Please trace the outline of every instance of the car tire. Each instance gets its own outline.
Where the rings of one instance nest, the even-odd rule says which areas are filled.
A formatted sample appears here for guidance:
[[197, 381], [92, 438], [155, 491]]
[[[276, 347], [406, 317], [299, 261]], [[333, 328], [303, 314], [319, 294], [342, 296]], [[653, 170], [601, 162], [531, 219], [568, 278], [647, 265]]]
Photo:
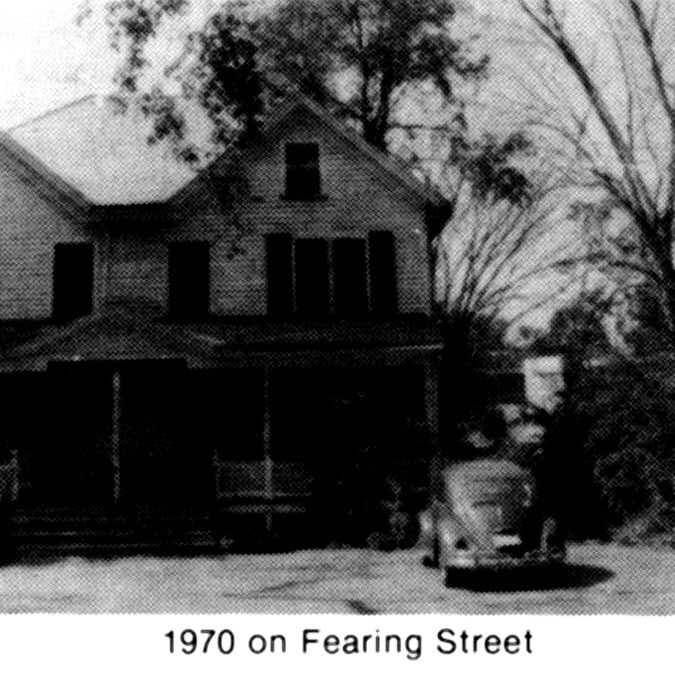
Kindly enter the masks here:
[[425, 567], [434, 568], [438, 568], [439, 566], [440, 555], [438, 537], [433, 537], [430, 548], [428, 553], [423, 556], [422, 562]]
[[445, 566], [442, 572], [442, 578], [443, 584], [446, 588], [450, 588], [454, 586], [456, 582], [456, 570], [451, 567]]

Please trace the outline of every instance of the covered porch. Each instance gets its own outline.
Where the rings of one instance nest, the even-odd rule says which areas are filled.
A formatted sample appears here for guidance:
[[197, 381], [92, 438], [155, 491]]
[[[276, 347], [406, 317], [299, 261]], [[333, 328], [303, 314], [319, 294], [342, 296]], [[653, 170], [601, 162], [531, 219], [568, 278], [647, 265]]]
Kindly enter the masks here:
[[[400, 497], [400, 485], [410, 503], [424, 503], [429, 465], [436, 448], [438, 404], [437, 351], [426, 347], [394, 347], [321, 349], [318, 345], [241, 349], [191, 329], [199, 349], [168, 350], [166, 340], [145, 341], [142, 355], [127, 342], [126, 358], [100, 358], [101, 352], [82, 356], [84, 343], [74, 334], [80, 353], [70, 353], [50, 340], [43, 360], [23, 347], [19, 366], [0, 375], [0, 393], [7, 416], [0, 441], [0, 456], [6, 497], [14, 503], [15, 530], [56, 543], [78, 538], [112, 545], [156, 543], [234, 547], [252, 546], [268, 537], [282, 539], [294, 533], [330, 529], [330, 508], [348, 492], [369, 491], [368, 481], [380, 475]], [[160, 327], [173, 335], [187, 328]], [[115, 346], [115, 336], [109, 334], [105, 345]]]

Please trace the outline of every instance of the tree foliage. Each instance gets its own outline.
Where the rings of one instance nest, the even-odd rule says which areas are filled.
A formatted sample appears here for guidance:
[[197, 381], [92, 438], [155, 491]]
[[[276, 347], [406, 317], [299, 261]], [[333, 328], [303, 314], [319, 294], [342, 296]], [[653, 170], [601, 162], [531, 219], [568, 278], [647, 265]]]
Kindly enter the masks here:
[[[489, 55], [475, 52], [475, 35], [455, 34], [454, 27], [460, 13], [467, 10], [456, 0], [434, 0], [422, 3], [411, 0], [284, 0], [256, 13], [245, 3], [230, 3], [214, 11], [205, 23], [188, 32], [176, 57], [158, 66], [151, 56], [153, 45], [177, 19], [190, 15], [192, 0], [111, 0], [106, 7], [112, 46], [122, 55], [116, 82], [123, 93], [139, 95], [143, 109], [154, 122], [153, 141], [169, 139], [187, 162], [199, 163], [199, 149], [185, 140], [186, 119], [177, 98], [164, 87], [167, 78], [177, 85], [182, 98], [196, 101], [211, 117], [217, 146], [248, 138], [257, 131], [266, 103], [289, 89], [299, 89], [357, 128], [365, 140], [381, 150], [399, 151], [391, 141], [393, 131], [413, 140], [414, 146], [424, 146], [432, 136], [438, 141], [433, 166], [452, 165], [453, 171], [474, 184], [476, 197], [524, 202], [531, 188], [526, 173], [512, 161], [529, 149], [528, 139], [519, 131], [502, 138], [488, 132], [471, 138], [461, 84], [482, 82], [488, 75]], [[424, 168], [416, 149], [411, 153], [415, 169]], [[423, 111], [419, 120], [411, 110]]]
[[[153, 121], [154, 131], [149, 141], [155, 142], [169, 139], [187, 162], [200, 162], [200, 149], [190, 144], [186, 136], [187, 121], [182, 101], [193, 101], [206, 112], [212, 122], [214, 146], [218, 147], [249, 138], [257, 132], [263, 110], [263, 80], [258, 63], [258, 49], [251, 26], [235, 8], [217, 11], [202, 25], [186, 34], [178, 53], [162, 65], [154, 79], [146, 80], [149, 72], [156, 68], [148, 55], [151, 42], [160, 35], [165, 24], [187, 12], [190, 7], [190, 0], [113, 0], [107, 4], [107, 21], [110, 28], [111, 44], [122, 56], [115, 80], [123, 94], [137, 95], [143, 110]], [[169, 92], [165, 86], [165, 80], [173, 80], [174, 88]], [[175, 95], [176, 86], [180, 95]]]
[[616, 358], [579, 369], [569, 380], [565, 403], [556, 415], [549, 430], [546, 450], [553, 459], [552, 465], [559, 467], [558, 476], [567, 475], [566, 486], [577, 486], [574, 502], [569, 504], [569, 493], [561, 495], [561, 505], [565, 503], [571, 529], [578, 534], [588, 536], [607, 535], [632, 541], [673, 542], [672, 534], [675, 521], [675, 465], [672, 450], [675, 434], [672, 393], [662, 386], [663, 373], [652, 372], [659, 369], [672, 370], [671, 363], [653, 363], [646, 369], [624, 359]]
[[486, 55], [473, 55], [470, 40], [455, 37], [451, 30], [459, 9], [457, 0], [432, 0], [422, 3], [412, 0], [286, 0], [260, 22], [261, 42], [266, 59], [273, 71], [282, 73], [312, 96], [326, 103], [332, 98], [339, 102], [342, 114], [358, 124], [365, 139], [379, 149], [387, 149], [387, 136], [393, 125], [404, 124], [399, 115], [402, 98], [414, 86], [431, 85], [445, 101], [457, 102], [457, 81], [477, 81], [486, 76], [489, 59]]

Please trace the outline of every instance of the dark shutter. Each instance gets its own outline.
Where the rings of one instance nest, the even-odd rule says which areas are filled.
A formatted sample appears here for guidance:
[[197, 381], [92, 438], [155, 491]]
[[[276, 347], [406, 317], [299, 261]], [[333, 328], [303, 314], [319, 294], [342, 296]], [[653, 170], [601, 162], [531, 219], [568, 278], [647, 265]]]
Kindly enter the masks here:
[[357, 316], [366, 314], [368, 309], [368, 283], [365, 240], [353, 238], [341, 238], [334, 241], [333, 247], [334, 304], [336, 314], [343, 316]]
[[279, 317], [285, 317], [293, 314], [293, 271], [292, 252], [293, 242], [291, 234], [281, 233], [274, 233], [266, 235], [266, 265], [267, 287], [267, 304], [268, 314]]
[[374, 314], [382, 316], [395, 314], [397, 309], [397, 288], [395, 238], [393, 233], [389, 231], [374, 231], [369, 234], [369, 261], [371, 296], [371, 310]]
[[311, 238], [295, 240], [295, 279], [296, 311], [298, 315], [306, 317], [317, 317], [329, 315], [329, 273], [328, 244], [326, 240]]
[[70, 320], [91, 313], [93, 300], [94, 258], [94, 252], [93, 245], [88, 243], [63, 243], [55, 245], [54, 254], [53, 281], [53, 314], [55, 319], [62, 321]]
[[315, 143], [290, 143], [285, 146], [286, 186], [286, 197], [293, 199], [313, 199], [320, 195], [321, 183], [319, 157], [319, 146]]
[[172, 317], [184, 319], [198, 319], [207, 316], [209, 312], [210, 284], [210, 267], [209, 244], [205, 242], [177, 242], [169, 244], [169, 312]]

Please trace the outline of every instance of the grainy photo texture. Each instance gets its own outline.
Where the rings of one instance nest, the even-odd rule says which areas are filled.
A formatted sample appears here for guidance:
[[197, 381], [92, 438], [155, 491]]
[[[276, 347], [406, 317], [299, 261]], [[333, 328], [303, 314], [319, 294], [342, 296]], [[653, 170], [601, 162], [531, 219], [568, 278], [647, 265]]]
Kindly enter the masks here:
[[675, 613], [675, 247], [675, 67], [672, 56], [675, 2], [664, 0], [95, 0], [7, 2], [0, 31], [0, 358], [0, 612], [670, 614]]

